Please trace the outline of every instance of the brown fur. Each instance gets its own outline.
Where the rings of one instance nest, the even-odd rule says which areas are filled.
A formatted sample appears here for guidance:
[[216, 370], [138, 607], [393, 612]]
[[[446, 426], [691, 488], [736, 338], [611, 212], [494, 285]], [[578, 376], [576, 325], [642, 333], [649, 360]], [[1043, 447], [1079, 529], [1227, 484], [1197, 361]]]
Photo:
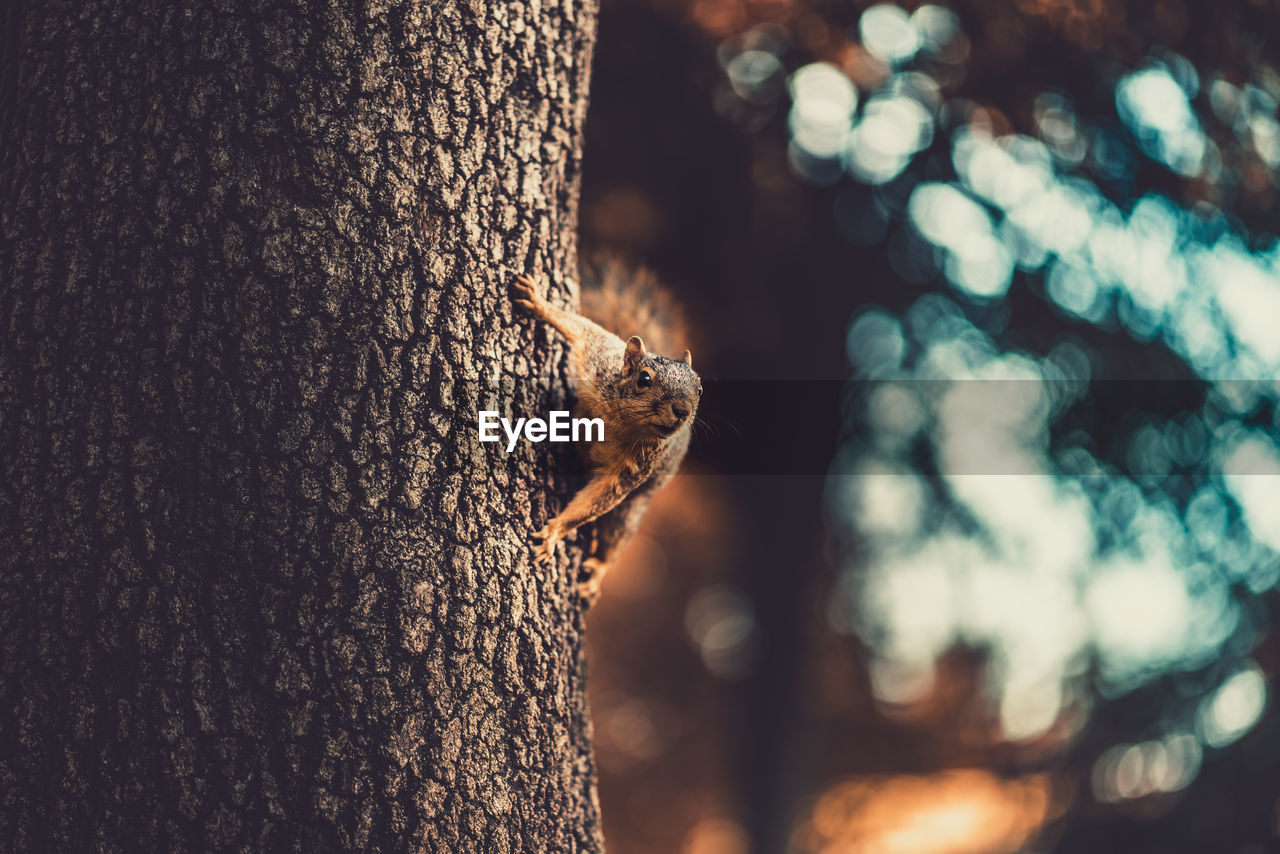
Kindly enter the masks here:
[[545, 288], [536, 280], [523, 275], [511, 286], [515, 304], [557, 329], [570, 344], [571, 371], [578, 395], [577, 416], [604, 420], [605, 440], [585, 446], [593, 478], [536, 536], [535, 555], [539, 561], [550, 561], [557, 543], [578, 527], [595, 522], [592, 546], [584, 566], [590, 576], [578, 588], [590, 600], [598, 593], [600, 581], [614, 556], [636, 530], [650, 495], [674, 476], [687, 449], [702, 385], [688, 360], [683, 361], [651, 353], [642, 334], [625, 341], [602, 324], [607, 323], [631, 337], [642, 329], [655, 341], [672, 342], [666, 323], [679, 324], [679, 313], [670, 297], [658, 288], [649, 274], [626, 270], [612, 261], [592, 267], [593, 286], [584, 288], [584, 305], [590, 305], [597, 321], [555, 306], [545, 299]]
[[580, 298], [581, 313], [624, 340], [635, 334], [642, 338], [650, 351], [676, 357], [689, 342], [688, 328], [683, 312], [673, 297], [661, 285], [654, 274], [647, 269], [629, 267], [613, 256], [596, 256], [583, 264]]

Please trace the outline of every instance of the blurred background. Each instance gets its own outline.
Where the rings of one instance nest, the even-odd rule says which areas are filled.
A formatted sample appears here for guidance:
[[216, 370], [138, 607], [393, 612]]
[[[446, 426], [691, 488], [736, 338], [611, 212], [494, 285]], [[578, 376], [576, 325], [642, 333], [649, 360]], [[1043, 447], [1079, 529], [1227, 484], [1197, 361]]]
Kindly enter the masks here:
[[592, 703], [606, 840], [613, 854], [974, 854], [1016, 852], [1265, 852], [1280, 850], [1280, 736], [1270, 690], [1280, 665], [1276, 586], [1280, 578], [1280, 295], [1278, 3], [1271, 0], [976, 0], [938, 4], [803, 0], [605, 0], [595, 64], [581, 211], [584, 246], [611, 249], [653, 266], [687, 305], [707, 391], [687, 475], [660, 497], [589, 619]]

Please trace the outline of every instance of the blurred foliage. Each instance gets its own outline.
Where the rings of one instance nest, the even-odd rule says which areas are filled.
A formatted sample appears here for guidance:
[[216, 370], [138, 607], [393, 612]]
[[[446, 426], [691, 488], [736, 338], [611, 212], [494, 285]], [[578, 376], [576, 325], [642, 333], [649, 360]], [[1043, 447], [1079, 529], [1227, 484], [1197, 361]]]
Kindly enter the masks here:
[[[740, 142], [709, 135], [743, 161], [748, 238], [734, 256], [774, 277], [765, 287], [738, 276], [734, 300], [702, 293], [740, 338], [817, 375], [829, 368], [802, 360], [820, 345], [792, 343], [791, 314], [771, 312], [767, 287], [822, 335], [839, 312], [850, 318], [841, 341], [852, 373], [844, 408], [846, 440], [834, 459], [824, 501], [837, 575], [821, 595], [804, 662], [811, 697], [798, 733], [778, 733], [781, 744], [806, 743], [810, 757], [784, 808], [795, 851], [966, 852], [1036, 850], [1261, 852], [1275, 845], [1279, 747], [1269, 693], [1280, 660], [1273, 631], [1280, 566], [1280, 333], [1280, 218], [1280, 78], [1273, 56], [1280, 4], [1261, 0], [1109, 2], [1105, 0], [975, 0], [945, 4], [753, 0], [649, 0], [705, 61], [680, 70]], [[650, 252], [673, 244], [670, 207], [653, 191], [626, 184], [584, 194], [585, 230], [599, 240]], [[732, 639], [753, 605], [721, 580], [694, 596], [685, 627], [709, 674], [732, 680], [744, 673], [716, 670], [712, 625]], [[706, 789], [708, 808], [678, 836], [686, 850], [740, 852], [747, 844], [724, 796]], [[675, 109], [670, 135], [693, 126]]]

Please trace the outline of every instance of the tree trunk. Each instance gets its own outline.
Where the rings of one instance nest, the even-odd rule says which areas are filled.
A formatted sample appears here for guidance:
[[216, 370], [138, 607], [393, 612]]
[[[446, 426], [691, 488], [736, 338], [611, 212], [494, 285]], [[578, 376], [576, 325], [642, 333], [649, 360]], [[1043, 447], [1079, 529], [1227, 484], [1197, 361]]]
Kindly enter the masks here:
[[551, 463], [545, 444], [512, 453], [476, 441], [476, 406], [485, 383], [514, 390], [516, 411], [545, 412], [563, 387], [563, 359], [555, 344], [510, 314], [505, 287], [512, 273], [541, 268], [556, 281], [574, 265], [577, 193], [596, 0], [260, 3], [88, 0], [5, 12], [0, 131], [0, 823], [3, 850], [362, 850], [468, 852], [600, 851], [601, 847], [584, 691], [583, 618], [567, 571], [531, 568], [528, 539], [564, 491], [547, 492]]

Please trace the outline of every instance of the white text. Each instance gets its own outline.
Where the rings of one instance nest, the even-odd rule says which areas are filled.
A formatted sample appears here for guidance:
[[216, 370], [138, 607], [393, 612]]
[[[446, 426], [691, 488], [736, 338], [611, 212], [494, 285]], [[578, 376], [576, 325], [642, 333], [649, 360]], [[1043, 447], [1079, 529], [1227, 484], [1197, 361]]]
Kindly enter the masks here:
[[[479, 414], [479, 437], [481, 442], [498, 442], [502, 439], [498, 432], [499, 425], [507, 438], [506, 452], [513, 451], [522, 433], [527, 441], [535, 442], [604, 441], [604, 421], [599, 418], [571, 418], [570, 411], [551, 411], [549, 419], [535, 418], [517, 418], [514, 424], [497, 411], [483, 409]], [[584, 435], [580, 440], [580, 429]]]

